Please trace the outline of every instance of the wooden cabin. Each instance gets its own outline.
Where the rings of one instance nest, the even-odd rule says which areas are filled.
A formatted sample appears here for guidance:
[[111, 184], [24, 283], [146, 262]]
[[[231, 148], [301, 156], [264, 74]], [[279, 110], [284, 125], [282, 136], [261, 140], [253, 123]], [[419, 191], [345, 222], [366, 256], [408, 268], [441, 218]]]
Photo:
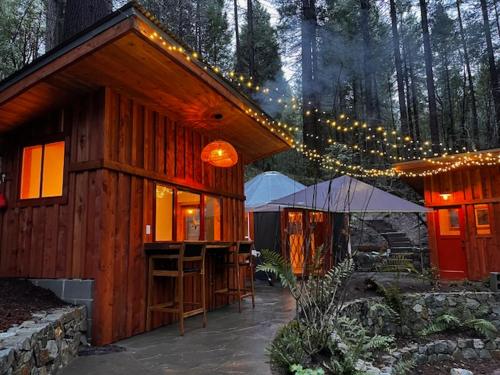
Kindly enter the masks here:
[[[453, 280], [480, 280], [488, 278], [490, 272], [500, 272], [500, 149], [464, 154], [454, 155], [453, 159], [449, 157], [402, 163], [395, 166], [399, 170], [410, 173], [429, 172], [427, 176], [408, 178], [408, 182], [423, 192], [426, 206], [434, 210], [427, 215], [428, 230], [432, 265], [437, 268], [442, 279]], [[455, 163], [453, 168], [448, 168]]]
[[[7, 203], [0, 210], [0, 277], [11, 277], [62, 280], [93, 280], [92, 341], [95, 345], [107, 344], [145, 331], [146, 267], [144, 245], [158, 241], [206, 240], [236, 241], [244, 238], [244, 165], [290, 147], [290, 137], [263, 120], [261, 109], [239, 92], [214, 70], [200, 61], [137, 5], [129, 4], [73, 38], [0, 83], [0, 171], [5, 177], [0, 184], [0, 193]], [[231, 143], [238, 153], [238, 164], [228, 168], [218, 168], [201, 161], [201, 150], [215, 138]], [[208, 293], [208, 305], [213, 309], [226, 301]], [[156, 327], [172, 320], [170, 315], [158, 315], [153, 322]], [[195, 293], [193, 285], [185, 285], [186, 293]]]

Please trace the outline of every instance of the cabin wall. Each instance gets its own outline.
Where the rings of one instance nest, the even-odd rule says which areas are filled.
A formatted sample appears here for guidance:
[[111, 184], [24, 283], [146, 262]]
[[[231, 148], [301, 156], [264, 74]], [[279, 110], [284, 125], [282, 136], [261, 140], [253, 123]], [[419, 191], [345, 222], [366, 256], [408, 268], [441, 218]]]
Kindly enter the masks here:
[[[153, 241], [153, 232], [146, 234], [146, 225], [154, 226], [154, 189], [156, 181], [199, 192], [205, 191], [222, 196], [222, 240], [240, 240], [244, 238], [243, 164], [239, 162], [236, 166], [227, 169], [215, 168], [201, 161], [201, 149], [211, 140], [199, 133], [176, 123], [174, 118], [155, 112], [133, 100], [112, 90], [107, 90], [106, 96], [104, 156], [111, 166], [103, 174], [104, 188], [108, 194], [103, 212], [102, 231], [113, 235], [104, 237], [101, 247], [100, 272], [96, 281], [96, 300], [109, 302], [96, 306], [95, 314], [99, 322], [94, 335], [99, 343], [110, 342], [145, 331], [146, 265], [142, 243]], [[171, 316], [164, 314], [154, 314], [154, 326], [172, 322]], [[213, 308], [224, 301], [216, 301], [208, 292], [208, 305]], [[195, 286], [188, 283], [186, 299], [190, 300]], [[159, 289], [159, 293], [167, 294], [168, 290]]]
[[[86, 250], [98, 247], [98, 231], [94, 230], [94, 214], [100, 211], [103, 190], [99, 188], [103, 177], [103, 171], [95, 170], [73, 170], [74, 164], [87, 163], [102, 158], [102, 125], [104, 92], [101, 91], [76, 100], [64, 109], [56, 110], [16, 131], [2, 137], [5, 147], [1, 150], [3, 162], [2, 170], [7, 176], [7, 182], [0, 185], [7, 199], [7, 209], [0, 212], [0, 277], [59, 278], [92, 278], [96, 276], [97, 266], [95, 253]], [[68, 141], [66, 145], [67, 161], [64, 183], [64, 198], [55, 204], [46, 204], [43, 200], [27, 201], [19, 201], [19, 179], [22, 147], [30, 142], [39, 142], [55, 134], [63, 135]]]
[[[146, 235], [146, 224], [154, 228], [154, 189], [157, 182], [196, 192], [204, 192], [220, 196], [222, 201], [222, 240], [238, 240], [244, 238], [243, 162], [226, 169], [216, 168], [201, 162], [201, 148], [212, 140], [201, 133], [176, 122], [175, 116], [158, 113], [143, 104], [113, 90], [107, 88], [73, 100], [72, 104], [51, 113], [14, 133], [1, 137], [7, 146], [2, 152], [4, 164], [1, 169], [7, 173], [8, 181], [0, 186], [8, 201], [9, 207], [0, 213], [0, 277], [53, 278], [78, 278], [95, 280], [92, 338], [94, 344], [101, 345], [143, 332], [145, 328], [146, 264], [143, 247], [144, 243], [153, 241], [153, 231]], [[18, 202], [18, 185], [22, 145], [28, 134], [37, 139], [63, 131], [69, 141], [66, 145], [68, 159], [63, 200], [56, 204]], [[155, 326], [170, 322], [171, 318], [157, 314], [154, 320]], [[208, 306], [214, 308], [225, 301], [215, 301], [209, 293]], [[195, 286], [189, 283], [186, 288], [188, 295], [194, 292]], [[168, 294], [168, 289], [159, 289], [159, 293]]]
[[[500, 212], [500, 166], [479, 166], [459, 169], [445, 173], [425, 177], [425, 198], [426, 206], [434, 208], [451, 207], [461, 207], [464, 215], [465, 227], [465, 247], [467, 263], [468, 278], [478, 280], [488, 277], [490, 272], [500, 272]], [[475, 224], [474, 204], [486, 203], [490, 206], [491, 235], [478, 235]], [[428, 222], [431, 251], [431, 263], [438, 268], [439, 260], [438, 243], [436, 229], [436, 218], [434, 213], [429, 213]], [[452, 194], [446, 201], [439, 195], [444, 193]]]

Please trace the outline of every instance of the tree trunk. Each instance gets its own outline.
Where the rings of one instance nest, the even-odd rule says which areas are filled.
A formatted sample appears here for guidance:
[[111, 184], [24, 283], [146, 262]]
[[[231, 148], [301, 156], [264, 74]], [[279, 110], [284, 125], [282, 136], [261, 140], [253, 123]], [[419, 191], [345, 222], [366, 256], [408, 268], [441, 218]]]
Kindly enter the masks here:
[[479, 127], [477, 107], [476, 102], [474, 85], [473, 78], [471, 71], [467, 42], [464, 31], [461, 13], [461, 9], [460, 4], [461, 0], [456, 1], [457, 12], [459, 24], [459, 28], [461, 41], [464, 54], [464, 62], [465, 62], [468, 81], [468, 86], [470, 97], [471, 108], [472, 114], [472, 130], [473, 146], [479, 146], [480, 141], [479, 136]]
[[202, 47], [201, 38], [202, 40], [201, 31], [201, 9], [200, 1], [202, 0], [196, 0], [196, 14], [195, 35], [195, 42], [196, 44], [195, 49], [200, 55], [201, 56], [202, 51]]
[[[495, 112], [497, 130], [500, 130], [500, 90], [497, 73], [490, 30], [488, 13], [487, 9], [486, 0], [480, 0], [481, 4], [481, 8], [483, 17], [484, 29], [487, 47], [487, 52], [489, 64], [490, 82], [494, 106]], [[500, 144], [500, 139], [497, 139], [497, 144]]]
[[254, 77], [255, 73], [255, 49], [254, 30], [253, 7], [252, 0], [247, 0], [247, 18], [248, 32], [249, 60], [249, 73], [250, 77]]
[[429, 124], [431, 136], [432, 147], [433, 153], [440, 153], [440, 139], [438, 123], [435, 89], [433, 71], [433, 63], [429, 31], [426, 0], [419, 0], [421, 13], [421, 22], [423, 37], [425, 66], [426, 70], [426, 79], [428, 96], [429, 118]]
[[500, 35], [500, 28], [499, 15], [497, 7], [497, 0], [494, 0], [494, 6], [496, 22], [497, 30], [499, 37]]
[[241, 56], [240, 38], [239, 34], [238, 13], [238, 0], [234, 0], [234, 15], [235, 33], [236, 53], [236, 66], [240, 66]]
[[[390, 11], [392, 31], [393, 46], [397, 80], [398, 94], [399, 106], [400, 112], [401, 130], [405, 136], [406, 135], [409, 134], [408, 117], [403, 79], [402, 64], [400, 50], [400, 42], [397, 24], [397, 20], [395, 0], [390, 0]], [[413, 137], [413, 134], [410, 135]]]
[[448, 147], [454, 148], [456, 145], [455, 126], [454, 121], [453, 104], [452, 97], [450, 80], [448, 56], [446, 52], [445, 53], [444, 59], [445, 63], [445, 74], [446, 86], [448, 106], [449, 114], [448, 137]]
[[312, 134], [317, 135], [317, 114], [314, 110], [317, 102], [315, 87], [314, 67], [317, 54], [316, 35], [317, 20], [315, 0], [302, 0], [301, 35], [302, 76], [302, 90], [303, 104], [302, 109], [304, 141], [308, 148], [313, 149], [318, 149], [318, 143], [315, 138], [306, 137], [305, 134]]
[[65, 0], [47, 0], [46, 23], [46, 31], [45, 46], [45, 50], [48, 51], [52, 49], [62, 42], [63, 38], [64, 24], [64, 20]]
[[109, 0], [102, 1], [88, 0], [67, 0], [64, 20], [64, 37], [67, 39], [73, 36], [79, 32], [90, 26], [97, 21], [104, 17], [112, 11], [112, 2]]
[[365, 84], [365, 98], [366, 114], [369, 119], [375, 118], [375, 108], [373, 88], [372, 71], [371, 67], [373, 63], [371, 56], [371, 41], [369, 29], [369, 22], [370, 0], [360, 0], [360, 26], [362, 35], [363, 43], [362, 55], [363, 73]]
[[408, 52], [410, 82], [412, 105], [414, 124], [415, 138], [417, 141], [421, 141], [420, 127], [419, 118], [419, 111], [417, 90], [416, 83], [416, 79], [414, 69], [414, 63], [412, 49], [410, 48]]

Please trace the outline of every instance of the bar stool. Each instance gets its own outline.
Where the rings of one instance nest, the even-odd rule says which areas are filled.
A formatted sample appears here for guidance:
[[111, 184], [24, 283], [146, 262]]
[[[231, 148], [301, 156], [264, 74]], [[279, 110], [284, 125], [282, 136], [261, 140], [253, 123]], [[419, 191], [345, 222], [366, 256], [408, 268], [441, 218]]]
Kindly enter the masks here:
[[[148, 278], [146, 329], [149, 331], [151, 327], [151, 316], [152, 312], [157, 312], [170, 313], [176, 315], [179, 320], [179, 327], [180, 335], [184, 336], [184, 319], [193, 315], [203, 314], [203, 327], [206, 327], [207, 318], [206, 313], [205, 266], [206, 243], [202, 241], [197, 241], [193, 242], [184, 242], [179, 245], [178, 250], [173, 249], [165, 251], [173, 254], [157, 254], [149, 256]], [[153, 304], [153, 294], [154, 278], [169, 278], [173, 279], [176, 286], [175, 291], [174, 300], [155, 304]], [[195, 294], [192, 301], [184, 301], [184, 279], [188, 277], [198, 277], [199, 278], [201, 290], [201, 301], [195, 301]], [[185, 311], [185, 304], [195, 308]]]
[[[232, 295], [238, 299], [238, 309], [241, 314], [241, 300], [250, 296], [252, 300], [252, 307], [255, 308], [254, 272], [254, 268], [252, 256], [253, 241], [238, 241], [236, 244], [236, 250], [232, 252], [229, 261], [225, 265], [227, 268], [235, 270], [234, 276], [236, 277], [235, 288], [231, 288], [228, 279], [228, 284], [225, 288], [217, 290], [213, 293], [217, 294]], [[247, 280], [246, 280], [248, 271], [250, 271], [250, 286], [247, 286]]]

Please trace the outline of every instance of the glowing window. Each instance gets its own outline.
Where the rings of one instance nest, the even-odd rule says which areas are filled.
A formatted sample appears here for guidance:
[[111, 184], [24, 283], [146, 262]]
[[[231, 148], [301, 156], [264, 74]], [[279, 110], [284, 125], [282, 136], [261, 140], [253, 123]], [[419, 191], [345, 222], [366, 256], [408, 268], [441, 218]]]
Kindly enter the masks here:
[[176, 217], [177, 235], [177, 240], [199, 240], [201, 232], [200, 229], [201, 225], [200, 220], [200, 211], [201, 195], [184, 191], [178, 191], [177, 194]]
[[450, 209], [438, 209], [440, 234], [444, 236], [460, 236], [459, 208], [452, 208]]
[[173, 239], [173, 193], [172, 189], [166, 187], [161, 185], [156, 185], [156, 205], [155, 228], [155, 241], [169, 241]]
[[484, 235], [491, 234], [490, 221], [489, 210], [487, 204], [478, 204], [474, 206], [475, 218], [475, 222], [478, 235]]
[[31, 146], [23, 148], [20, 194], [20, 199], [30, 199], [54, 197], [62, 196], [63, 192], [64, 162], [65, 143], [63, 141], [41, 145]]
[[220, 200], [217, 198], [209, 196], [204, 196], [204, 239], [210, 241], [216, 241], [221, 239], [221, 215]]

